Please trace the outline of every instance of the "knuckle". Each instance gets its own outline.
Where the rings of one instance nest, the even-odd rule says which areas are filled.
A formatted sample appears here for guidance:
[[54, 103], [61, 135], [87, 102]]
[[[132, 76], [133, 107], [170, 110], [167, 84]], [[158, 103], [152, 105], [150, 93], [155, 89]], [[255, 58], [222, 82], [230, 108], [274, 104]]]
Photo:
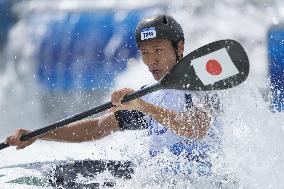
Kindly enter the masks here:
[[5, 143], [10, 143], [10, 139], [11, 141], [10, 137], [11, 136], [7, 137], [5, 140]]
[[17, 129], [14, 135], [14, 136], [19, 137], [19, 135], [21, 135], [27, 132], [26, 131], [25, 129]]
[[17, 149], [20, 150], [18, 149], [23, 149], [27, 146], [29, 145], [26, 143], [20, 142], [22, 143], [17, 144]]
[[18, 129], [17, 128], [16, 133], [20, 133], [24, 131], [24, 129]]
[[19, 129], [19, 133], [26, 133], [28, 131], [24, 129]]
[[111, 100], [113, 100], [114, 99], [114, 95], [112, 94], [111, 96]]

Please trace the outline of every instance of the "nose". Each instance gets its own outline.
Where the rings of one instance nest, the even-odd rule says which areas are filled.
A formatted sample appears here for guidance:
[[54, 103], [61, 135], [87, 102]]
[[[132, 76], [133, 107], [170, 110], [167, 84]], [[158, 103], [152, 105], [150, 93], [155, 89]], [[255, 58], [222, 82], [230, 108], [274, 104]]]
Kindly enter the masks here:
[[157, 54], [155, 52], [151, 52], [150, 54], [149, 52], [148, 59], [148, 65], [150, 66], [154, 66], [158, 65], [158, 61], [159, 63], [158, 59], [159, 61]]

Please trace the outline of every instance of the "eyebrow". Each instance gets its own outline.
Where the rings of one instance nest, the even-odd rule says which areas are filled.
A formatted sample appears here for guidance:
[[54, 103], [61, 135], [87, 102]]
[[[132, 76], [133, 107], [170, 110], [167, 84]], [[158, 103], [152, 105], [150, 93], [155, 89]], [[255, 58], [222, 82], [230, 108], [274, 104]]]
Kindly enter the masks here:
[[[160, 47], [162, 45], [160, 44], [153, 44], [155, 45], [151, 46], [151, 48]], [[141, 50], [146, 50], [146, 49], [142, 47]]]

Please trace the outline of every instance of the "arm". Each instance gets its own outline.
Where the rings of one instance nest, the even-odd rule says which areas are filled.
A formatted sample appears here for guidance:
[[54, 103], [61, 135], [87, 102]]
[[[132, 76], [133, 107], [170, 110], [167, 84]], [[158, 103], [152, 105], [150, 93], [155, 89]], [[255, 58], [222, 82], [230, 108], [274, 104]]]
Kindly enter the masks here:
[[53, 141], [76, 142], [81, 142], [95, 140], [103, 137], [107, 135], [112, 133], [112, 132], [120, 130], [119, 126], [113, 113], [108, 113], [98, 118], [78, 121], [67, 125], [66, 126], [36, 137], [24, 142], [20, 141], [20, 137], [24, 134], [30, 131], [22, 129], [17, 130], [14, 134], [8, 137], [5, 142], [12, 146], [17, 146], [17, 149], [22, 149], [39, 139]]
[[[135, 109], [147, 114], [152, 117], [160, 123], [166, 126], [171, 130], [177, 134], [183, 136], [191, 138], [201, 138], [205, 136], [211, 124], [211, 118], [210, 113], [201, 109], [196, 107], [192, 107], [190, 112], [176, 112], [163, 108], [154, 105], [146, 102], [140, 99], [135, 99], [130, 102], [121, 104], [121, 101], [126, 94], [133, 92], [133, 90], [125, 88], [112, 93], [112, 101], [115, 106], [110, 110], [114, 112], [118, 110], [131, 110]], [[210, 110], [209, 108], [205, 108]]]
[[171, 111], [167, 109], [155, 106], [142, 100], [138, 100], [140, 101], [140, 105], [139, 110], [147, 114], [152, 117], [160, 123], [166, 126], [171, 130], [177, 134], [183, 136], [191, 138], [201, 138], [206, 135], [208, 128], [210, 127], [211, 119], [207, 112], [203, 111], [196, 107], [192, 107], [192, 111], [188, 112], [177, 112]]
[[88, 119], [79, 121], [72, 123], [69, 124], [63, 127], [47, 133], [38, 137], [38, 139], [57, 141], [70, 142], [82, 142], [96, 140], [108, 135], [115, 131], [121, 130], [120, 129], [116, 121], [116, 119], [113, 113], [108, 113], [98, 118], [92, 119]]

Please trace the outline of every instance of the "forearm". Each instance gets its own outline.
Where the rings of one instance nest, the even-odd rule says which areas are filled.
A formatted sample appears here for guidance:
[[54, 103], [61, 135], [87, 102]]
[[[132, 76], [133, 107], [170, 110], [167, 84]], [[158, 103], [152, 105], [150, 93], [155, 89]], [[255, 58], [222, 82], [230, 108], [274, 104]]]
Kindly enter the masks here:
[[65, 126], [49, 132], [44, 134], [37, 137], [37, 139], [53, 141], [73, 142], [80, 142], [92, 140], [92, 133], [93, 135], [95, 134], [93, 130], [98, 125], [98, 121], [97, 119], [93, 119], [91, 120], [83, 120], [72, 123]]
[[65, 126], [61, 128], [49, 132], [38, 137], [37, 139], [46, 140], [56, 141], [71, 142], [82, 142], [100, 139], [101, 138], [113, 132], [114, 131], [119, 130], [116, 124], [116, 120], [112, 117], [111, 117], [107, 115], [103, 116], [99, 117], [101, 118], [83, 120], [72, 123]]
[[167, 109], [155, 106], [144, 101], [141, 101], [141, 106], [140, 111], [146, 113], [160, 123], [164, 125], [168, 128], [174, 132], [179, 135], [184, 136], [191, 138], [200, 138], [206, 135], [208, 129], [210, 125], [210, 119], [209, 115], [205, 112], [197, 108], [193, 108], [192, 111], [188, 112], [174, 112]]

